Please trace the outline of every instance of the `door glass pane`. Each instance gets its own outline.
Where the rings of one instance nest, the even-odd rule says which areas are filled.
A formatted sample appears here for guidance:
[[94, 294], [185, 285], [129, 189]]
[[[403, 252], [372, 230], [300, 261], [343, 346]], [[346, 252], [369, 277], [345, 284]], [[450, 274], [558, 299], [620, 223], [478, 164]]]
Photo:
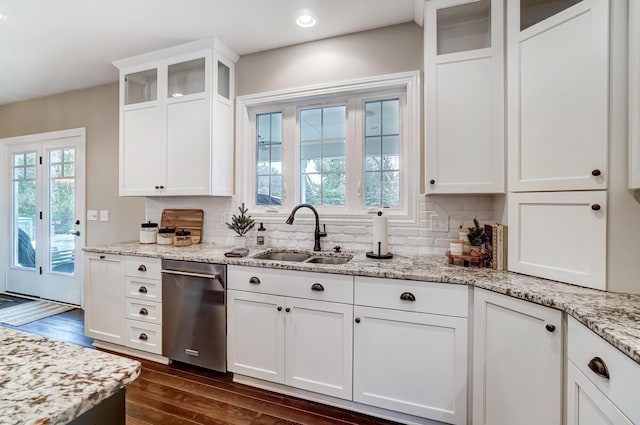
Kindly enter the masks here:
[[36, 153], [33, 152], [13, 154], [13, 221], [13, 245], [14, 249], [13, 262], [13, 266], [29, 268], [35, 268], [35, 259], [36, 237], [35, 227], [36, 225]]
[[377, 101], [365, 102], [365, 134], [376, 134], [365, 139], [364, 160], [365, 167], [364, 184], [364, 204], [368, 207], [375, 206], [400, 206], [400, 116], [399, 99], [388, 99]]
[[282, 201], [282, 137], [281, 133], [282, 127], [282, 112], [259, 114], [256, 117], [256, 156], [257, 160], [256, 167], [256, 205], [281, 205]]
[[173, 64], [168, 67], [168, 97], [179, 97], [190, 94], [205, 92], [205, 58], [200, 58], [194, 60]]
[[582, 1], [583, 0], [520, 0], [520, 27], [521, 31], [558, 13]]
[[126, 105], [150, 101], [157, 100], [157, 69], [153, 69], [125, 75], [125, 103]]
[[438, 9], [437, 14], [437, 54], [439, 55], [478, 49], [491, 47], [491, 28], [490, 15], [491, 9], [490, 0], [482, 0], [456, 6]]
[[300, 154], [301, 202], [315, 205], [346, 205], [346, 105], [337, 106], [304, 110], [300, 112]]
[[75, 229], [75, 186], [74, 161], [75, 155], [72, 149], [68, 149], [53, 150], [49, 151], [49, 201], [50, 221], [49, 232], [50, 244], [49, 257], [50, 271], [65, 273], [74, 273], [75, 236], [73, 233]]

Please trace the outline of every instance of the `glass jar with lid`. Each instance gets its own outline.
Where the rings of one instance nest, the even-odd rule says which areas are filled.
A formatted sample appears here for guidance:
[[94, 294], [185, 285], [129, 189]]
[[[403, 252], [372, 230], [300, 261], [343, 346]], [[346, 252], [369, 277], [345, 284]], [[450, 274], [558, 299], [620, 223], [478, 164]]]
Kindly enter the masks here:
[[172, 227], [166, 227], [158, 230], [157, 241], [158, 245], [173, 245], [176, 231], [176, 229]]
[[179, 246], [188, 246], [192, 245], [191, 232], [183, 229], [180, 231], [176, 231], [175, 234], [174, 241], [174, 245]]
[[157, 242], [158, 223], [152, 223], [150, 220], [146, 223], [142, 223], [139, 236], [139, 242], [142, 244], [153, 244]]

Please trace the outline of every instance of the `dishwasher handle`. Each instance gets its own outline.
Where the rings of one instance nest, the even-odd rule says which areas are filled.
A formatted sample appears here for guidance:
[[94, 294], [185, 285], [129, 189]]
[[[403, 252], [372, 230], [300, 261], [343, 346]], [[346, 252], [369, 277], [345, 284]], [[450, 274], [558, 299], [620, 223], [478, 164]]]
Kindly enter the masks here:
[[164, 268], [161, 272], [161, 273], [166, 274], [178, 275], [185, 276], [196, 277], [208, 279], [212, 279], [222, 281], [222, 279], [220, 275], [216, 274], [206, 274], [190, 272], [170, 270], [165, 270]]

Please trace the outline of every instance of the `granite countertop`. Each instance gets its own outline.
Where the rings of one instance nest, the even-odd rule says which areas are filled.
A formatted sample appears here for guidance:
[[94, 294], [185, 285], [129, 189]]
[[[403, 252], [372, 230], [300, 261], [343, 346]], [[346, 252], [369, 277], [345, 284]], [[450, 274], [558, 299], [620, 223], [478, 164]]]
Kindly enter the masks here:
[[0, 327], [0, 412], [0, 424], [45, 424], [49, 425], [66, 424], [105, 400], [137, 378], [140, 372], [140, 363], [132, 360], [110, 354], [9, 329]]
[[[564, 311], [585, 325], [640, 365], [640, 295], [611, 293], [509, 272], [501, 272], [483, 268], [449, 265], [446, 257], [433, 255], [411, 256], [396, 256], [389, 260], [368, 259], [363, 253], [344, 253], [322, 252], [321, 255], [353, 255], [353, 259], [345, 264], [337, 265], [259, 260], [251, 257], [266, 249], [252, 249], [246, 258], [228, 258], [223, 255], [230, 247], [211, 244], [198, 244], [187, 247], [180, 247], [126, 242], [83, 248], [88, 252], [125, 255], [270, 268], [411, 280], [470, 285]], [[293, 252], [298, 250], [284, 249]]]

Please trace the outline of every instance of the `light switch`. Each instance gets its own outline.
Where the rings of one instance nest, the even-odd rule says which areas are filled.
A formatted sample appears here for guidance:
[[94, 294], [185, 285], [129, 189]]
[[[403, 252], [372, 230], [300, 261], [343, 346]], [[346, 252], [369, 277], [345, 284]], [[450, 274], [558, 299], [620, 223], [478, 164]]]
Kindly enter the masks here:
[[87, 221], [96, 221], [97, 219], [97, 210], [87, 210]]
[[100, 210], [100, 221], [108, 221], [108, 210]]
[[444, 232], [449, 232], [449, 216], [444, 214], [431, 214], [431, 231]]

